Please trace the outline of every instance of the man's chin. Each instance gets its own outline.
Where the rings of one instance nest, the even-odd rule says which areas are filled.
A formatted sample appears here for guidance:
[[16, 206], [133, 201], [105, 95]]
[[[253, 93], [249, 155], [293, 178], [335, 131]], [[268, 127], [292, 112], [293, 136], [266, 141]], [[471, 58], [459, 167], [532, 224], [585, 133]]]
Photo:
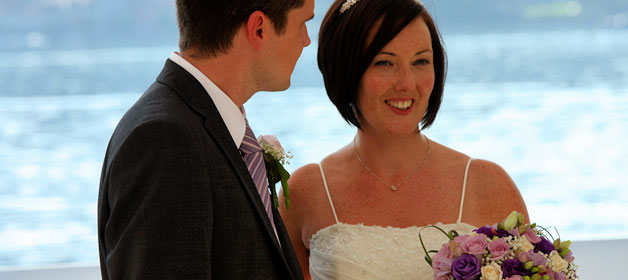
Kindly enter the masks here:
[[286, 90], [290, 87], [291, 83], [289, 79], [288, 81], [276, 86], [272, 87], [273, 88], [265, 91], [274, 92], [284, 91]]

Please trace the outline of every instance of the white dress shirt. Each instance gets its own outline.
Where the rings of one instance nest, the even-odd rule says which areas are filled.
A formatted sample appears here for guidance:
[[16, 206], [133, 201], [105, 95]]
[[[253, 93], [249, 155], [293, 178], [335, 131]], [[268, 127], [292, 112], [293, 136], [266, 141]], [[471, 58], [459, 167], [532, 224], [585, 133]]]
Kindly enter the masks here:
[[246, 126], [244, 109], [240, 110], [230, 98], [204, 74], [194, 66], [183, 58], [178, 53], [174, 52], [170, 56], [170, 60], [182, 67], [194, 77], [203, 87], [209, 95], [217, 108], [219, 113], [225, 124], [237, 148], [239, 148], [242, 142], [246, 130]]

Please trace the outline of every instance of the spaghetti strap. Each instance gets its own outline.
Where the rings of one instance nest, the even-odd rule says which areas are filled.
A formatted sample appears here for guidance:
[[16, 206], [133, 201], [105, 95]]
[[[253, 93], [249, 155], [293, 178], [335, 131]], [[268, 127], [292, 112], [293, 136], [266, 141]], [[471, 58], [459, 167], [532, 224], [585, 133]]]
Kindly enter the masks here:
[[457, 223], [461, 223], [462, 214], [463, 212], [463, 208], [465, 196], [467, 181], [470, 164], [473, 159], [471, 158], [470, 157], [466, 165], [462, 190], [462, 194], [460, 202], [459, 213], [458, 220], [457, 218]]
[[319, 167], [322, 178], [327, 195], [336, 223], [339, 223], [335, 209], [335, 208], [332, 201], [329, 190], [328, 191], [328, 186], [321, 163], [318, 163]]

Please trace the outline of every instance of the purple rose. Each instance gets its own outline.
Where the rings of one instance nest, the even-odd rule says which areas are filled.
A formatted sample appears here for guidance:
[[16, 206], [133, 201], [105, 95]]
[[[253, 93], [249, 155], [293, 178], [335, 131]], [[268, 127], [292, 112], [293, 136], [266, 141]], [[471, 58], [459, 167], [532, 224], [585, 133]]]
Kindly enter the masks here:
[[513, 236], [507, 231], [502, 229], [498, 229], [497, 232], [497, 236], [501, 238], [509, 236]]
[[538, 252], [540, 251], [544, 253], [549, 255], [551, 252], [555, 250], [554, 246], [550, 241], [545, 238], [542, 237], [540, 242], [536, 244], [535, 245], [534, 252]]
[[505, 261], [504, 261], [501, 266], [503, 274], [503, 277], [506, 278], [514, 275], [529, 276], [531, 275], [531, 273], [525, 269], [524, 264], [517, 259], [509, 259]]
[[472, 231], [475, 232], [479, 234], [485, 234], [488, 238], [492, 238], [493, 236], [497, 234], [496, 229], [492, 227], [489, 226], [485, 226], [474, 230]]
[[484, 234], [490, 239], [491, 239], [495, 236], [502, 238], [503, 237], [510, 236], [511, 234], [507, 231], [502, 229], [498, 230], [493, 227], [487, 226], [473, 230], [473, 231], [479, 234]]
[[455, 259], [452, 264], [452, 272], [455, 280], [468, 280], [477, 279], [481, 273], [481, 269], [479, 261], [475, 256], [468, 254], [464, 254], [459, 257]]

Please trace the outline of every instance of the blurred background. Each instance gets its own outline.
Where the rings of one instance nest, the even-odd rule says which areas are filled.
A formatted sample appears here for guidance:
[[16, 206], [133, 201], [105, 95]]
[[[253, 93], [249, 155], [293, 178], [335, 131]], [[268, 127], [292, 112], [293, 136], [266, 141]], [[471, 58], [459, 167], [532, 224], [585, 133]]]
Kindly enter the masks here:
[[[532, 221], [559, 229], [562, 239], [581, 240], [628, 239], [628, 13], [628, 0], [515, 0], [511, 1], [471, 0], [442, 1], [423, 0], [440, 28], [449, 57], [449, 69], [442, 108], [433, 126], [424, 133], [432, 139], [472, 156], [497, 162], [514, 178], [526, 201]], [[107, 143], [119, 119], [156, 77], [170, 53], [178, 50], [174, 0], [1, 0], [0, 6], [0, 267], [31, 267], [55, 264], [98, 264], [96, 209], [100, 172]], [[275, 134], [294, 157], [288, 171], [310, 162], [315, 162], [350, 142], [356, 130], [344, 122], [328, 100], [316, 62], [316, 40], [319, 26], [331, 0], [316, 0], [316, 16], [308, 26], [313, 43], [305, 49], [292, 77], [292, 86], [287, 92], [259, 93], [245, 105], [250, 122], [257, 134]]]

